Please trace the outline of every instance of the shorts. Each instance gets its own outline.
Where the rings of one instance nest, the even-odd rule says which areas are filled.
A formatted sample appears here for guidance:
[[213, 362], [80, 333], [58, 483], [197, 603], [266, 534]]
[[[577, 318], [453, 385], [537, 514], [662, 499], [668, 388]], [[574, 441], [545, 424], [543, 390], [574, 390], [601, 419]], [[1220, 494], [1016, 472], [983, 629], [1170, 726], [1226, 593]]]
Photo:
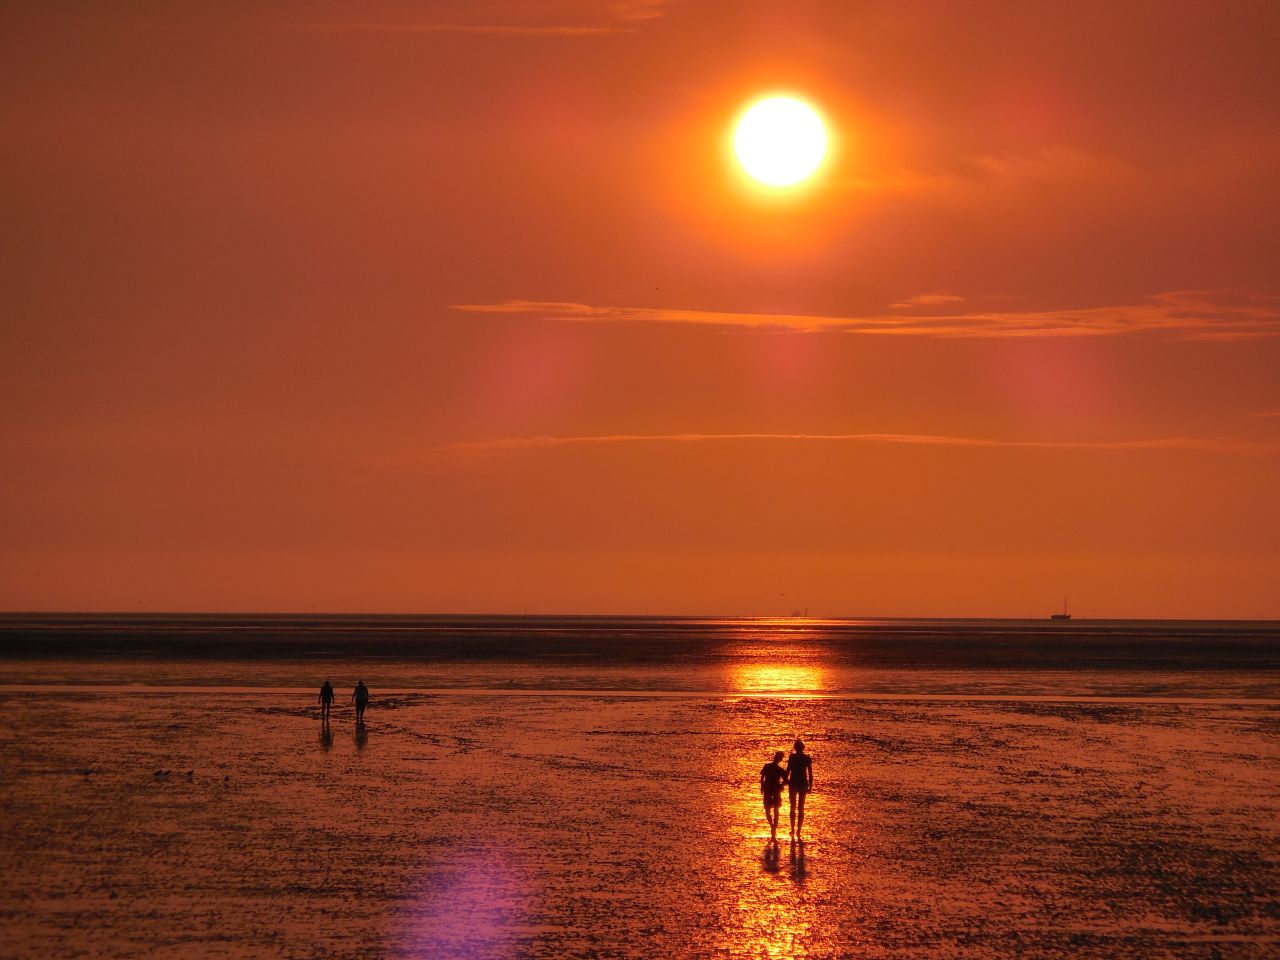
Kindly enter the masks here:
[[777, 807], [781, 805], [781, 788], [773, 789], [766, 788], [763, 792], [763, 805], [767, 808]]

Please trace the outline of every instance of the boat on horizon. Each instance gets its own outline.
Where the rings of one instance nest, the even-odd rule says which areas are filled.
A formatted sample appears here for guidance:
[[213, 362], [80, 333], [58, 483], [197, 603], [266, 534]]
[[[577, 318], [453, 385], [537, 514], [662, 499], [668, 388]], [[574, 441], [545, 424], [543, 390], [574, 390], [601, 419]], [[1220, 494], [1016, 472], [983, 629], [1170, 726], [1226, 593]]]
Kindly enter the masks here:
[[1064, 596], [1063, 612], [1059, 613], [1055, 613], [1050, 616], [1050, 619], [1056, 621], [1066, 621], [1072, 619], [1072, 616], [1068, 610], [1067, 600]]

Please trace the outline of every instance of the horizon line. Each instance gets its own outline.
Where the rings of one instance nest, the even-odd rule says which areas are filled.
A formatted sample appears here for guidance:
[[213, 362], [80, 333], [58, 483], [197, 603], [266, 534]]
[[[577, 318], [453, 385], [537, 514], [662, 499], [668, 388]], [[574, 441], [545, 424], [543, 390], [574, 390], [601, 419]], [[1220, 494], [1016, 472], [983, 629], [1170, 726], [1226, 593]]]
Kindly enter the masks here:
[[458, 618], [570, 619], [699, 620], [822, 621], [1006, 621], [1040, 623], [1091, 622], [1245, 623], [1280, 624], [1280, 617], [1092, 617], [1073, 614], [1070, 621], [1052, 621], [1048, 615], [1018, 616], [965, 615], [959, 616], [819, 614], [803, 615], [660, 613], [598, 613], [460, 612], [247, 610], [227, 611], [193, 610], [151, 610], [143, 611], [120, 609], [94, 610], [0, 610], [0, 617], [214, 617], [295, 617], [399, 618], [412, 617], [441, 619]]

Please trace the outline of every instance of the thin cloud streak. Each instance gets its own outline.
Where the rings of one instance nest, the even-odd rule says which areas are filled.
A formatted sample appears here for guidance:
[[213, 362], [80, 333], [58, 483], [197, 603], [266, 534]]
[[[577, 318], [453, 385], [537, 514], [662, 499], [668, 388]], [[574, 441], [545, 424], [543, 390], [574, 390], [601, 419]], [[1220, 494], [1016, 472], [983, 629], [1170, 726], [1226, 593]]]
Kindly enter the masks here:
[[982, 311], [942, 314], [895, 314], [854, 316], [758, 313], [595, 305], [571, 302], [511, 300], [487, 304], [454, 304], [453, 309], [472, 313], [536, 315], [546, 319], [582, 322], [683, 324], [746, 330], [845, 333], [890, 336], [920, 336], [942, 338], [996, 338], [1112, 336], [1140, 333], [1158, 333], [1189, 340], [1243, 340], [1280, 336], [1280, 296], [1233, 294], [1221, 291], [1174, 291], [1154, 296], [1142, 304], [1041, 311]]
[[633, 33], [643, 24], [661, 18], [665, 13], [667, 0], [603, 0], [572, 5], [551, 15], [561, 19], [558, 23], [531, 23], [487, 22], [469, 19], [395, 23], [377, 22], [358, 22], [303, 24], [294, 25], [293, 29], [299, 32], [328, 33], [373, 33], [411, 35], [453, 34], [521, 37], [586, 37]]
[[965, 298], [961, 296], [947, 293], [944, 291], [913, 296], [889, 305], [894, 309], [908, 309], [912, 307], [922, 306], [927, 307], [963, 302]]
[[501, 455], [564, 447], [636, 444], [679, 444], [713, 442], [798, 442], [853, 443], [943, 447], [1060, 450], [1146, 451], [1179, 450], [1256, 455], [1280, 455], [1280, 441], [1252, 441], [1232, 438], [1176, 437], [1107, 441], [1058, 441], [1008, 440], [941, 435], [880, 433], [826, 434], [735, 433], [729, 434], [682, 433], [678, 434], [634, 434], [510, 437], [448, 443], [437, 449], [453, 453]]
[[342, 24], [302, 25], [293, 28], [299, 32], [318, 33], [374, 33], [411, 35], [460, 34], [524, 37], [584, 37], [634, 32], [633, 28], [603, 25], [534, 25], [500, 24], [426, 23], [412, 24], [349, 23]]

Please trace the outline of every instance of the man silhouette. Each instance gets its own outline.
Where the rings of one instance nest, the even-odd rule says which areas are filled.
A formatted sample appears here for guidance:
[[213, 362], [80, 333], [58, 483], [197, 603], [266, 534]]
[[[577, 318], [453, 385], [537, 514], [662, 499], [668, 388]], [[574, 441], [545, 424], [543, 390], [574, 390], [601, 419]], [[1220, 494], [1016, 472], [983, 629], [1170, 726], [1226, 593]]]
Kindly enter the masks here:
[[330, 710], [335, 697], [335, 693], [330, 681], [327, 678], [320, 689], [319, 696], [319, 702], [321, 706], [321, 716], [322, 722], [327, 722], [329, 718]]
[[354, 701], [356, 710], [356, 723], [363, 723], [364, 714], [370, 698], [370, 694], [369, 690], [361, 678], [355, 686], [351, 699]]
[[787, 779], [787, 773], [781, 763], [784, 756], [783, 751], [776, 751], [772, 761], [764, 765], [760, 771], [759, 782], [765, 812], [771, 831], [771, 839], [775, 841], [780, 810], [782, 789]]
[[791, 835], [797, 840], [801, 838], [804, 819], [805, 800], [808, 792], [812, 790], [814, 781], [812, 759], [805, 751], [805, 745], [802, 740], [797, 739], [792, 746], [794, 750], [787, 763], [787, 780], [789, 788], [789, 796]]

